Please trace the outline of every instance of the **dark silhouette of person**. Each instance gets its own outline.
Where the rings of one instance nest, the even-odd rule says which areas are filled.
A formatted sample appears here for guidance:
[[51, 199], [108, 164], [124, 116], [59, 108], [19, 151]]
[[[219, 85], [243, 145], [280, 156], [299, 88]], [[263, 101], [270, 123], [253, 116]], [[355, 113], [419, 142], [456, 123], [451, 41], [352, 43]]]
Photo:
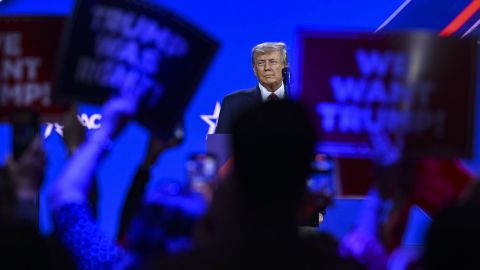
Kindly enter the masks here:
[[[122, 216], [122, 223], [131, 223], [124, 235], [124, 246], [111, 239], [101, 231], [93, 214], [89, 199], [89, 192], [94, 180], [94, 174], [101, 161], [111, 148], [112, 142], [121, 131], [130, 118], [135, 115], [140, 104], [141, 93], [133, 92], [124, 95], [111, 97], [104, 105], [102, 112], [103, 117], [102, 128], [98, 130], [78, 147], [66, 164], [53, 186], [50, 196], [50, 203], [57, 236], [72, 255], [78, 269], [144, 269], [143, 265], [149, 262], [151, 255], [155, 254], [156, 258], [162, 254], [166, 256], [171, 253], [180, 252], [190, 247], [190, 234], [193, 230], [193, 224], [202, 213], [205, 207], [203, 198], [194, 194], [188, 197], [182, 197], [158, 193], [140, 197], [148, 178], [146, 174], [137, 177], [135, 186], [125, 210]], [[151, 158], [156, 159], [158, 152]], [[155, 161], [151, 159], [148, 164]]]
[[424, 270], [431, 270], [456, 269], [461, 270], [480, 269], [480, 261], [478, 255], [478, 251], [475, 247], [480, 241], [480, 205], [478, 200], [480, 193], [480, 185], [476, 181], [467, 192], [466, 197], [456, 204], [445, 209], [434, 217], [432, 224], [427, 233], [426, 238], [423, 262]]
[[308, 117], [302, 106], [291, 101], [279, 101], [263, 104], [248, 111], [240, 116], [233, 126], [233, 150], [234, 172], [220, 184], [204, 219], [199, 225], [204, 241], [199, 243], [196, 249], [189, 253], [157, 262], [154, 268], [159, 269], [351, 269], [349, 264], [338, 257], [335, 249], [325, 248], [314, 241], [309, 241], [300, 236], [297, 224], [298, 213], [306, 192], [306, 180], [311, 171], [311, 165], [314, 155], [315, 134]]
[[47, 237], [40, 234], [38, 227], [37, 210], [38, 212], [37, 199], [40, 187], [43, 181], [46, 161], [40, 137], [36, 136], [17, 159], [9, 158], [5, 167], [0, 168], [0, 252], [1, 256], [0, 269], [75, 269], [71, 258], [66, 250], [60, 244], [55, 237]]

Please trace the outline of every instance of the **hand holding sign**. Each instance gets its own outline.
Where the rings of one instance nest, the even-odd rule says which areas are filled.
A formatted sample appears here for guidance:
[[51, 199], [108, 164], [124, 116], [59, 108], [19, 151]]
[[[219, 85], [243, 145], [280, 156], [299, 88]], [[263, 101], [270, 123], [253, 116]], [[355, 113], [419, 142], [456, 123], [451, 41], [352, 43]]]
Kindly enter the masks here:
[[108, 140], [114, 139], [120, 132], [128, 121], [130, 119], [136, 115], [139, 106], [142, 98], [146, 93], [142, 91], [135, 92], [127, 92], [123, 94], [118, 96], [114, 96], [105, 103], [102, 108], [102, 128], [98, 129], [96, 133], [102, 135], [96, 135], [102, 138], [108, 138]]

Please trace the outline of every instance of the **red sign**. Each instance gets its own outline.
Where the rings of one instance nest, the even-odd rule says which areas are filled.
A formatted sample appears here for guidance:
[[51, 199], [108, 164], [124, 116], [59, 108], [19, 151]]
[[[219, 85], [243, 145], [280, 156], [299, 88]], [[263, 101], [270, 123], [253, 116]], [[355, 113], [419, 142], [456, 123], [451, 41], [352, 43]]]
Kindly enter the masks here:
[[379, 35], [361, 34], [353, 34], [331, 35], [314, 33], [303, 33], [301, 41], [301, 70], [300, 75], [301, 99], [307, 106], [315, 122], [319, 136], [317, 151], [335, 156], [371, 158], [373, 154], [402, 152], [404, 148], [411, 154], [441, 157], [470, 157], [472, 153], [474, 110], [476, 43], [472, 40], [449, 38], [441, 38], [428, 34]]
[[53, 100], [55, 71], [62, 33], [65, 21], [65, 17], [56, 16], [52, 17], [26, 17], [20, 16], [10, 17], [0, 17], [0, 121], [6, 121], [9, 114], [13, 109], [24, 108], [38, 110], [44, 120], [56, 117], [67, 109], [66, 107]]
[[464, 193], [470, 184], [474, 182], [474, 175], [465, 168], [461, 161], [456, 160], [425, 160], [418, 164], [416, 174], [416, 183], [413, 198], [414, 196], [414, 202], [430, 214], [438, 213], [440, 210], [458, 200]]

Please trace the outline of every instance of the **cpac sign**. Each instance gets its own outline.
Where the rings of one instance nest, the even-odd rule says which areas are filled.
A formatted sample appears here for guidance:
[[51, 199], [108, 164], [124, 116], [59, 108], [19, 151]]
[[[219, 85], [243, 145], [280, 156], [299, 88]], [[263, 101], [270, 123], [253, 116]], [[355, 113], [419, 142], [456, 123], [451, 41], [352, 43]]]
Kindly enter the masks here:
[[[102, 126], [100, 122], [102, 118], [102, 114], [94, 114], [90, 116], [84, 113], [83, 113], [76, 116], [80, 124], [85, 127], [89, 130], [93, 130], [98, 129]], [[58, 123], [52, 123], [48, 122], [47, 121], [46, 126], [44, 133], [44, 137], [45, 139], [49, 137], [54, 132], [63, 137], [63, 130], [64, 126]]]
[[102, 115], [100, 114], [94, 114], [89, 117], [87, 114], [83, 113], [81, 115], [77, 115], [77, 118], [81, 124], [85, 127], [90, 130], [93, 129], [97, 129], [101, 127], [101, 124], [98, 122], [102, 119]]
[[303, 57], [301, 84], [302, 88], [301, 99], [307, 106], [316, 123], [317, 131], [319, 135], [317, 150], [335, 156], [370, 157], [378, 152], [393, 153], [403, 148], [416, 155], [451, 157], [469, 157], [472, 153], [474, 93], [475, 42], [471, 40], [439, 38], [429, 34], [390, 35], [347, 34], [335, 36], [325, 34], [303, 33], [303, 43], [301, 47]]

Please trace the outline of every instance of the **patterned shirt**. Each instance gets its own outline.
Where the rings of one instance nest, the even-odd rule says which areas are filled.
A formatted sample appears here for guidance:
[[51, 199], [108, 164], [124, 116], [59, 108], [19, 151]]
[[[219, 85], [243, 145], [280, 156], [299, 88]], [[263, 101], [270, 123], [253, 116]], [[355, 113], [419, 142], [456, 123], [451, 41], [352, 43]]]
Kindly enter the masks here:
[[84, 270], [91, 269], [111, 269], [121, 260], [125, 257], [125, 251], [118, 245], [106, 236], [103, 232], [100, 231], [93, 216], [91, 207], [86, 203], [70, 203], [62, 206], [57, 210], [53, 214], [55, 226], [60, 239], [73, 255], [78, 269]]

